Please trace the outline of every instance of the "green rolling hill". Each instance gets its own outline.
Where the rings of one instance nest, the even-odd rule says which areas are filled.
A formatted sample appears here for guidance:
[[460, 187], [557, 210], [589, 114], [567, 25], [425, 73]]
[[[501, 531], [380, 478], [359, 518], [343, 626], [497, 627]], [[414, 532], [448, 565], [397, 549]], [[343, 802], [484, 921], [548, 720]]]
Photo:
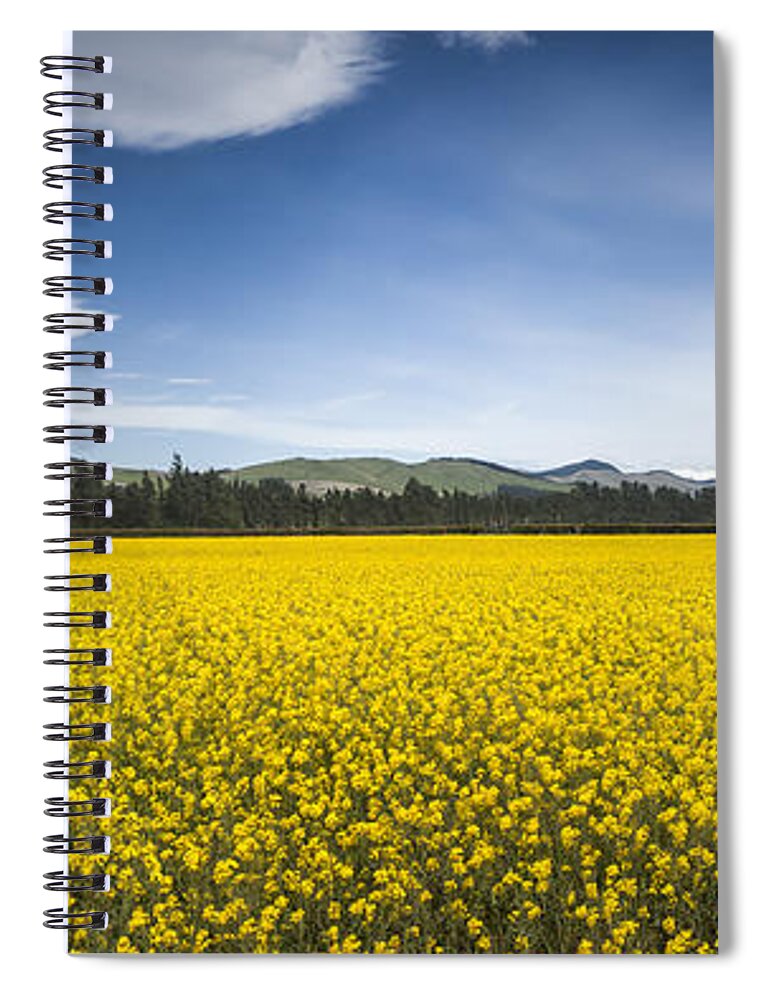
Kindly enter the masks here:
[[[401, 493], [408, 479], [412, 478], [439, 491], [457, 490], [470, 494], [493, 493], [500, 487], [527, 494], [535, 492], [567, 492], [578, 482], [593, 482], [617, 488], [623, 481], [645, 483], [653, 489], [666, 486], [690, 493], [714, 482], [696, 482], [659, 469], [652, 472], [624, 473], [608, 463], [595, 460], [574, 463], [539, 473], [517, 470], [498, 464], [470, 458], [437, 458], [415, 463], [408, 463], [386, 458], [366, 457], [331, 459], [310, 459], [297, 457], [245, 466], [237, 469], [223, 469], [220, 474], [225, 478], [253, 482], [268, 478], [280, 478], [296, 486], [303, 482], [310, 492], [319, 494], [331, 489], [358, 489], [367, 487], [377, 491]], [[115, 483], [124, 484], [141, 481], [142, 470], [114, 468]], [[151, 469], [151, 476], [165, 479], [165, 473]]]
[[565, 491], [569, 487], [504, 467], [471, 459], [456, 459], [440, 458], [412, 464], [389, 459], [364, 457], [320, 460], [296, 458], [244, 467], [224, 473], [227, 477], [250, 481], [271, 477], [280, 478], [293, 483], [305, 482], [311, 489], [314, 483], [340, 487], [368, 487], [389, 492], [401, 492], [411, 477], [438, 490], [459, 490], [473, 494], [493, 492], [501, 485], [526, 491]]

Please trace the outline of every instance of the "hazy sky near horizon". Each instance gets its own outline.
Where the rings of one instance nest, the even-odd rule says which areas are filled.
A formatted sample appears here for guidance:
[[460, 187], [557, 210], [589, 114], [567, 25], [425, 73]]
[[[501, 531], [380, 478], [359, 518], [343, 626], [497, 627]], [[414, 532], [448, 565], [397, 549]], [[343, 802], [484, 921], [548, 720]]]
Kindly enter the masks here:
[[[116, 72], [103, 83], [114, 95], [114, 109], [102, 121], [115, 132], [115, 147], [102, 155], [116, 175], [107, 193], [116, 214], [110, 229], [116, 332], [99, 340], [116, 358], [103, 382], [114, 389], [112, 463], [159, 468], [178, 449], [191, 466], [235, 466], [288, 456], [386, 455], [406, 460], [465, 455], [538, 469], [593, 455], [632, 468], [670, 468], [706, 474], [714, 468], [714, 404], [712, 39], [710, 33], [175, 33], [77, 33], [74, 52], [112, 54]], [[80, 338], [75, 347], [93, 347], [96, 338]]]

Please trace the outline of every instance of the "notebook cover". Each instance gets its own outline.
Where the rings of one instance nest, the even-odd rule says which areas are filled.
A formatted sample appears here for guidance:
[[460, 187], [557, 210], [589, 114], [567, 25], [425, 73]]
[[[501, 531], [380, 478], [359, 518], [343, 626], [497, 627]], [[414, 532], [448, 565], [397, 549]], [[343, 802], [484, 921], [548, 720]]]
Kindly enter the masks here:
[[[109, 609], [111, 666], [70, 669], [70, 684], [110, 683], [112, 740], [79, 755], [111, 759], [108, 856], [71, 858], [70, 871], [109, 871], [110, 893], [72, 897], [78, 908], [108, 910], [107, 929], [69, 933], [71, 952], [567, 953], [714, 953], [717, 948], [712, 36], [706, 32], [464, 32], [74, 33], [73, 52], [112, 56], [113, 109], [93, 116], [114, 131], [114, 146], [97, 154], [113, 168], [111, 339], [114, 443], [81, 447], [77, 457], [112, 461], [112, 483], [74, 485], [75, 495], [112, 498], [111, 593], [72, 595], [74, 610]], [[73, 556], [73, 572], [92, 573], [97, 556]], [[108, 335], [86, 335], [74, 347], [103, 347]], [[94, 708], [73, 705], [72, 719], [93, 721]], [[70, 821], [73, 836], [96, 825], [85, 819]], [[95, 223], [77, 222], [75, 232], [90, 237]], [[95, 645], [83, 629], [72, 644]], [[93, 795], [88, 781], [70, 795]]]

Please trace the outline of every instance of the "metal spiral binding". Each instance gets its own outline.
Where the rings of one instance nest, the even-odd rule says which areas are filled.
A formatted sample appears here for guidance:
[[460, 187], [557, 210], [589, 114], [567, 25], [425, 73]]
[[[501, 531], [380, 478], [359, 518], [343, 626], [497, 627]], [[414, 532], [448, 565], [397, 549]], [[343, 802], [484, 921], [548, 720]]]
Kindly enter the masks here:
[[[108, 111], [112, 105], [112, 96], [99, 90], [75, 89], [48, 92], [44, 97], [44, 113], [63, 119], [67, 126], [44, 132], [44, 148], [54, 153], [112, 146], [112, 135], [107, 129], [71, 127], [65, 117], [73, 112]], [[50, 165], [43, 170], [42, 185], [63, 192], [64, 198], [76, 184], [104, 185], [113, 183], [111, 167], [72, 162]], [[68, 235], [44, 241], [43, 257], [51, 261], [68, 262], [89, 258], [95, 263], [112, 257], [110, 240]], [[70, 195], [68, 199], [44, 204], [44, 221], [57, 226], [71, 225], [72, 219], [101, 224], [113, 218], [110, 204], [78, 199]], [[108, 332], [112, 327], [110, 317], [102, 312], [68, 311], [44, 316], [44, 333], [67, 336]], [[71, 722], [66, 708], [64, 721], [44, 725], [44, 741], [63, 743], [104, 743], [110, 739], [110, 724], [102, 721]], [[60, 299], [74, 294], [104, 296], [112, 292], [112, 280], [104, 276], [67, 273], [44, 278], [43, 294]], [[72, 760], [67, 752], [65, 759], [45, 762], [45, 779], [68, 782], [108, 779], [110, 764], [104, 759]], [[109, 854], [109, 837], [96, 832], [74, 837], [65, 826], [65, 833], [44, 837], [45, 853], [88, 856]], [[44, 406], [63, 409], [73, 405], [103, 407], [111, 404], [111, 391], [99, 387], [68, 385], [44, 389]], [[109, 462], [75, 459], [45, 464], [45, 479], [68, 482], [76, 480], [107, 482], [113, 477]], [[64, 55], [41, 58], [42, 76], [61, 81], [65, 74], [112, 72], [109, 57]], [[71, 686], [66, 683], [44, 687], [44, 702], [66, 706], [78, 704], [108, 705], [112, 694], [106, 684]], [[63, 819], [66, 825], [72, 817], [107, 817], [110, 810], [110, 800], [96, 793], [89, 799], [46, 798], [44, 815]], [[72, 667], [107, 667], [112, 661], [108, 647], [81, 648], [69, 647], [44, 650], [44, 665], [68, 670]], [[45, 873], [45, 890], [71, 895], [84, 892], [107, 892], [110, 877], [101, 871], [77, 875], [66, 870]], [[67, 906], [44, 910], [44, 926], [63, 930], [104, 930], [109, 922], [106, 910], [70, 911]], [[107, 572], [50, 574], [45, 577], [45, 592], [106, 593], [112, 582]], [[74, 368], [105, 369], [111, 367], [111, 354], [103, 350], [61, 350], [44, 354], [44, 368], [59, 372]], [[89, 553], [102, 556], [111, 552], [111, 539], [107, 535], [97, 533], [45, 538], [46, 554]], [[79, 423], [45, 426], [44, 441], [59, 445], [78, 440], [101, 444], [112, 439], [108, 425]], [[70, 498], [45, 500], [45, 516], [106, 518], [111, 516], [110, 500]], [[50, 628], [103, 630], [110, 627], [109, 612], [100, 609], [89, 611], [45, 611], [44, 626]]]
[[[59, 658], [43, 660], [44, 665], [66, 666], [77, 665], [95, 667], [102, 667], [111, 665], [111, 650], [101, 647], [96, 648], [60, 649], [47, 649], [43, 651], [46, 656], [56, 654]], [[61, 659], [65, 654], [67, 659]]]
[[[55, 471], [46, 474], [44, 478], [51, 480], [78, 479], [91, 479], [109, 481], [112, 477], [112, 470], [110, 464], [105, 462], [90, 462], [77, 460], [75, 461], [46, 463], [43, 468]], [[73, 471], [65, 471], [68, 469]]]
[[111, 206], [106, 203], [97, 203], [81, 201], [62, 201], [46, 203], [43, 207], [44, 213], [44, 221], [62, 225], [65, 219], [79, 218], [96, 221], [111, 221]]
[[[106, 685], [74, 686], [46, 686], [43, 692], [56, 692], [43, 698], [44, 703], [59, 704], [87, 703], [92, 704], [109, 704], [111, 699], [111, 689]], [[46, 799], [48, 803], [60, 800]], [[46, 809], [45, 813], [49, 814]]]
[[44, 168], [43, 173], [44, 177], [43, 184], [54, 189], [63, 189], [65, 183], [77, 181], [98, 184], [112, 184], [112, 169], [108, 167], [73, 163], [53, 165]]
[[99, 92], [77, 91], [59, 91], [47, 93], [44, 97], [44, 112], [57, 117], [63, 117], [63, 109], [70, 108], [78, 108], [102, 111], [111, 109], [111, 95]]
[[70, 351], [58, 352], [47, 352], [44, 356], [47, 362], [43, 367], [50, 370], [63, 371], [69, 367], [89, 367], [97, 369], [103, 369], [111, 367], [112, 359], [110, 352], [100, 351]]
[[44, 549], [44, 554], [70, 554], [75, 552], [101, 554], [111, 554], [111, 540], [109, 536], [101, 535], [79, 535], [44, 539], [44, 544], [49, 545], [58, 545], [66, 547], [48, 548]]
[[97, 56], [58, 55], [43, 57], [40, 61], [42, 66], [41, 75], [47, 78], [62, 80], [62, 72], [76, 70], [101, 74], [111, 72], [112, 62], [111, 57]]
[[43, 245], [46, 249], [43, 258], [62, 261], [67, 257], [82, 256], [91, 256], [99, 259], [103, 259], [111, 255], [111, 245], [109, 241], [101, 240], [84, 239], [80, 238], [76, 239], [67, 238], [47, 240]]
[[43, 427], [44, 432], [52, 436], [45, 437], [43, 442], [60, 444], [70, 441], [85, 441], [102, 444], [107, 443], [111, 440], [111, 428], [105, 425], [77, 424], [79, 425], [54, 425]]
[[[44, 317], [44, 321], [48, 324], [44, 328], [44, 332], [65, 335], [109, 332], [112, 328], [111, 318], [102, 313], [67, 312], [69, 313], [61, 313], [49, 314]], [[84, 322], [71, 322], [71, 320], [81, 320]]]
[[111, 579], [109, 574], [71, 574], [67, 575], [48, 575], [43, 578], [48, 581], [64, 581], [91, 580], [90, 585], [83, 584], [68, 586], [56, 584], [47, 585], [44, 589], [47, 591], [60, 592], [86, 591], [99, 592], [108, 592], [111, 588]]
[[43, 394], [46, 398], [43, 405], [51, 407], [62, 408], [71, 404], [85, 404], [99, 407], [107, 405], [111, 402], [111, 395], [109, 390], [99, 387], [62, 386], [46, 389]]
[[62, 619], [58, 621], [45, 621], [43, 626], [54, 628], [76, 628], [105, 629], [110, 627], [111, 620], [108, 612], [99, 610], [86, 612], [44, 612], [44, 617]]
[[[84, 800], [66, 800], [60, 797], [46, 798], [45, 802], [48, 808], [44, 811], [45, 815], [56, 816], [68, 816], [89, 815], [104, 816], [108, 815], [108, 800], [103, 798], [95, 798]], [[73, 876], [73, 878], [88, 878], [94, 876]]]
[[62, 760], [44, 762], [45, 767], [53, 768], [56, 770], [44, 772], [44, 777], [53, 780], [75, 781], [90, 778], [107, 778], [110, 774], [109, 762], [101, 759], [78, 762], [74, 762]]
[[73, 146], [85, 145], [99, 147], [108, 147], [112, 145], [112, 135], [109, 130], [82, 128], [62, 128], [44, 131], [44, 148], [49, 151], [61, 153], [66, 145]]
[[59, 510], [44, 511], [44, 516], [78, 516], [111, 517], [111, 501], [103, 499], [92, 500], [82, 499], [44, 501], [44, 506], [57, 507]]

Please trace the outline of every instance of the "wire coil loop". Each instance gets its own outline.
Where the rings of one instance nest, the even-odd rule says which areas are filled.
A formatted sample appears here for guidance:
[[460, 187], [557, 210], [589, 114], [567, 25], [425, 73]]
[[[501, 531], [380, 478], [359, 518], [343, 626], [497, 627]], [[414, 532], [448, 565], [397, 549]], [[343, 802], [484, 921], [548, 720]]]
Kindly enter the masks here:
[[71, 164], [57, 164], [48, 166], [43, 169], [43, 184], [50, 188], [62, 190], [66, 183], [79, 182], [98, 184], [112, 184], [112, 169], [104, 166], [85, 164], [73, 163]]
[[44, 258], [63, 262], [67, 257], [90, 256], [99, 259], [105, 259], [111, 251], [109, 241], [79, 238], [57, 238], [44, 241], [43, 246], [47, 250], [42, 254]]
[[[101, 685], [79, 686], [75, 687], [62, 685], [44, 687], [44, 692], [55, 692], [55, 694], [47, 695], [43, 698], [44, 703], [59, 704], [72, 704], [80, 703], [109, 705], [111, 692], [109, 686]], [[69, 697], [71, 692], [73, 696]]]
[[61, 908], [53, 908], [44, 910], [45, 919], [42, 924], [47, 928], [65, 930], [104, 930], [108, 924], [108, 913], [103, 911], [68, 912]]
[[99, 535], [83, 535], [81, 536], [68, 536], [53, 538], [46, 538], [43, 544], [50, 545], [65, 546], [44, 549], [44, 554], [88, 553], [101, 555], [110, 554], [111, 550], [111, 536]]
[[40, 59], [42, 68], [40, 72], [42, 76], [53, 79], [61, 80], [64, 72], [78, 71], [102, 74], [110, 72], [111, 68], [111, 60], [106, 56], [50, 55]]
[[86, 441], [94, 443], [106, 443], [111, 440], [111, 428], [104, 425], [78, 424], [76, 425], [53, 425], [44, 427], [42, 431], [49, 436], [44, 437], [44, 442], [61, 444], [70, 441]]
[[112, 469], [109, 463], [103, 462], [89, 462], [81, 460], [73, 460], [75, 461], [46, 463], [43, 469], [54, 470], [44, 476], [48, 480], [56, 480], [87, 479], [101, 481], [109, 481], [112, 477]]
[[99, 148], [109, 148], [112, 144], [112, 135], [109, 130], [85, 128], [61, 128], [48, 130], [43, 133], [44, 141], [43, 148], [49, 151], [59, 153], [63, 152], [66, 146], [74, 146], [87, 145]]
[[[73, 893], [88, 891], [94, 892], [107, 891], [109, 884], [109, 876], [103, 873], [96, 873], [84, 875], [66, 873], [62, 871], [44, 873], [43, 878], [52, 880], [44, 885], [45, 890]], [[46, 810], [46, 815], [57, 815]]]
[[44, 317], [44, 332], [65, 335], [78, 335], [88, 333], [102, 333], [111, 329], [111, 318], [102, 313], [70, 312], [49, 314]]
[[47, 370], [63, 371], [68, 368], [79, 367], [87, 367], [97, 369], [103, 369], [111, 367], [111, 352], [99, 351], [57, 351], [55, 352], [48, 352], [43, 355], [47, 362], [42, 366]]

